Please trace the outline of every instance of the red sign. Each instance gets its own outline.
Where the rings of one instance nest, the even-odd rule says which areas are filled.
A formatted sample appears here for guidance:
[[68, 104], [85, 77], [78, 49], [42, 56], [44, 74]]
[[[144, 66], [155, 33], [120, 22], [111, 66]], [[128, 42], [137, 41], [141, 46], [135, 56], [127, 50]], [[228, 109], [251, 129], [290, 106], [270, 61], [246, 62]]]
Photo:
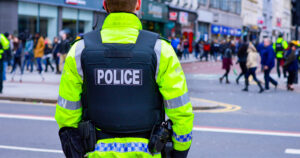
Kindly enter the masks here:
[[169, 15], [169, 20], [176, 21], [178, 16], [178, 13], [176, 12], [170, 12]]
[[276, 22], [276, 26], [279, 27], [283, 26], [282, 25], [281, 20], [281, 18], [277, 18]]
[[86, 5], [86, 1], [84, 0], [65, 0], [66, 5], [67, 4], [76, 5], [80, 4], [81, 5]]

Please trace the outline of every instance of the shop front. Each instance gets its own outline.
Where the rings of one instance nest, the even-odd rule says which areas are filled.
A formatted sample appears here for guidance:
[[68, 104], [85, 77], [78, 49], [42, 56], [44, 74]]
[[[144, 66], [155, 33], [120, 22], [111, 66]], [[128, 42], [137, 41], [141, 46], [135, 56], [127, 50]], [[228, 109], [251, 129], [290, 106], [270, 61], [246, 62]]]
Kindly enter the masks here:
[[173, 23], [173, 27], [169, 29], [171, 30], [171, 36], [174, 37], [187, 38], [189, 42], [190, 47], [189, 50], [191, 53], [193, 50], [193, 45], [196, 29], [196, 27], [197, 13], [192, 11], [184, 10], [177, 8], [169, 7], [169, 20]]
[[261, 31], [259, 27], [255, 25], [250, 25], [248, 26], [244, 26], [243, 28], [242, 35], [244, 40], [245, 38], [245, 40], [254, 42], [259, 41], [260, 33]]
[[143, 29], [151, 31], [158, 33], [163, 36], [166, 36], [167, 34], [167, 28], [166, 28], [169, 21], [168, 20], [168, 8], [165, 4], [153, 1], [143, 1], [142, 2], [141, 21], [142, 21]]
[[242, 34], [242, 30], [238, 28], [234, 28], [225, 26], [217, 25], [211, 25], [211, 29], [212, 37], [213, 40], [217, 39], [218, 40], [222, 40], [231, 39], [231, 40], [238, 39], [236, 40], [240, 39], [240, 38]]
[[[69, 33], [70, 36], [75, 36], [80, 33], [85, 33], [91, 31], [94, 21], [95, 17], [95, 13], [100, 13], [104, 14], [102, 7], [102, 0], [17, 0], [8, 3], [13, 5], [9, 5], [7, 3], [3, 4], [9, 6], [15, 6], [17, 11], [7, 13], [9, 17], [15, 17], [12, 21], [17, 21], [9, 27], [4, 27], [0, 24], [0, 29], [4, 28], [3, 30], [16, 35], [22, 33], [27, 33], [34, 34], [38, 32], [42, 35], [49, 38], [51, 40], [56, 36], [58, 36], [60, 31], [64, 30]], [[0, 23], [5, 20], [6, 19], [0, 19]]]
[[198, 28], [197, 32], [196, 39], [199, 40], [209, 41], [211, 38], [210, 26], [213, 21], [213, 13], [209, 11], [205, 10], [198, 10]]

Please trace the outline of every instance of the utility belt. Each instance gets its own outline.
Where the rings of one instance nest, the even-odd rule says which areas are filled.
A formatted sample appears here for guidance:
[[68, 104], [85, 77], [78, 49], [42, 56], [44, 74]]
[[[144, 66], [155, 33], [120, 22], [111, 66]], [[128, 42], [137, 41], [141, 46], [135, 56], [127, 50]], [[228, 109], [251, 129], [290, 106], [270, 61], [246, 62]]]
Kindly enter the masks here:
[[97, 130], [93, 123], [91, 121], [87, 121], [79, 123], [78, 129], [82, 140], [83, 147], [86, 153], [89, 152], [94, 151], [97, 140], [115, 138], [123, 138], [127, 137], [142, 138], [149, 139], [149, 143], [148, 146], [149, 150], [152, 154], [159, 153], [161, 152], [163, 157], [169, 157], [173, 148], [171, 137], [172, 137], [172, 123], [169, 119], [168, 121], [163, 122], [160, 124], [155, 125], [151, 131], [140, 133], [109, 133], [99, 130]]

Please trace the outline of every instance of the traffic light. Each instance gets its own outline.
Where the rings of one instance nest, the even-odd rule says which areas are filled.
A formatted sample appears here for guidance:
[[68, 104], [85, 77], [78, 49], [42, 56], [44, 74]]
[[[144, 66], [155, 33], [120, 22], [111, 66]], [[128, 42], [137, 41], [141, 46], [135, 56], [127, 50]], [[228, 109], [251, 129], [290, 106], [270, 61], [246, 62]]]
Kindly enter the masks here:
[[291, 9], [292, 15], [292, 25], [300, 25], [300, 0], [291, 0], [292, 6], [292, 11]]

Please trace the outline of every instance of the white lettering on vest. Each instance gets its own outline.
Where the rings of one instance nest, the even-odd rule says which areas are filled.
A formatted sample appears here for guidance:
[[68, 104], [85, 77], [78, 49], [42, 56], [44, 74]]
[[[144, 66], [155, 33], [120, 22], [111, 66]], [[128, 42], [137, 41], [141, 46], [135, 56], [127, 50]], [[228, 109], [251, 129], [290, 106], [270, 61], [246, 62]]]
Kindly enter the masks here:
[[108, 84], [112, 84], [113, 80], [113, 74], [112, 70], [107, 70], [105, 73], [105, 82]]
[[[124, 77], [125, 76], [124, 80], [125, 78], [125, 83], [128, 85], [132, 84], [132, 79], [133, 81], [132, 76], [132, 71], [130, 70], [126, 70], [125, 73]], [[129, 77], [129, 75], [130, 75], [130, 76]]]
[[96, 85], [110, 85], [129, 86], [138, 86], [142, 85], [142, 70], [138, 69], [96, 69], [95, 72], [95, 81]]
[[113, 70], [114, 72], [114, 80], [113, 84], [116, 85], [120, 84], [120, 80], [117, 79], [117, 70]]
[[133, 70], [133, 84], [138, 85], [139, 83], [139, 79], [138, 81], [139, 77], [139, 72], [141, 71], [137, 70]]
[[102, 70], [98, 70], [97, 73], [98, 76], [96, 77], [98, 77], [97, 82], [98, 85], [102, 84], [101, 83], [101, 79], [105, 78], [104, 77], [104, 71]]

